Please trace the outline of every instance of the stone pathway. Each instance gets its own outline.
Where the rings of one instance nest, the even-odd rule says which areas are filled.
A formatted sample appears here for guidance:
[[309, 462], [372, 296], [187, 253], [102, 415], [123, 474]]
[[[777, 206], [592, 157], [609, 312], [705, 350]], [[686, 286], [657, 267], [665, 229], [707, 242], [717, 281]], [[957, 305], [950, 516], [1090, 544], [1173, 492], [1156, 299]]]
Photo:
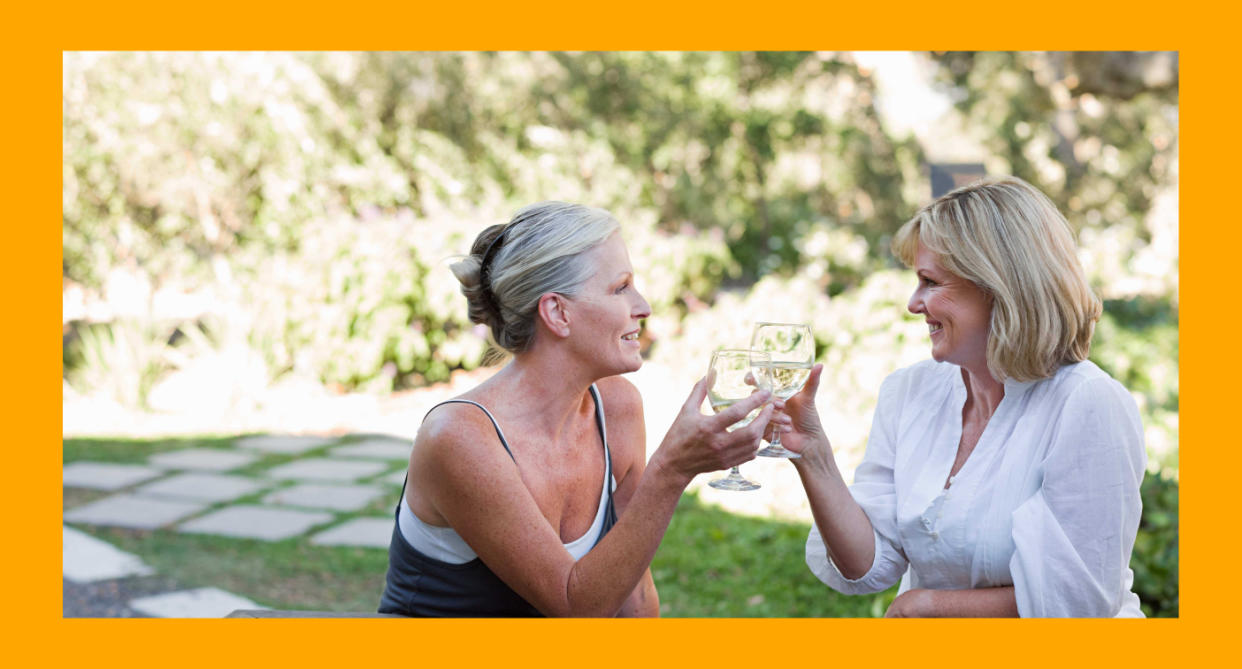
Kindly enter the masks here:
[[360, 511], [381, 498], [396, 503], [411, 445], [407, 439], [377, 435], [330, 438], [272, 435], [237, 438], [229, 447], [209, 448], [196, 447], [150, 455], [144, 463], [71, 462], [63, 467], [63, 487], [108, 491], [108, 495], [65, 510], [63, 562], [66, 592], [89, 593], [103, 583], [115, 591], [133, 590], [136, 595], [119, 614], [161, 617], [221, 617], [238, 608], [264, 608], [245, 598], [213, 587], [150, 593], [132, 585], [155, 573], [140, 558], [123, 552], [68, 525], [88, 525], [215, 535], [273, 541], [305, 536], [316, 546], [358, 546], [385, 551], [392, 533], [393, 515], [385, 509], [382, 516]]
[[140, 617], [214, 618], [224, 616], [237, 609], [260, 609], [265, 608], [246, 598], [216, 588], [178, 589], [174, 583], [156, 576], [154, 570], [140, 559], [76, 529], [63, 527], [64, 617]]

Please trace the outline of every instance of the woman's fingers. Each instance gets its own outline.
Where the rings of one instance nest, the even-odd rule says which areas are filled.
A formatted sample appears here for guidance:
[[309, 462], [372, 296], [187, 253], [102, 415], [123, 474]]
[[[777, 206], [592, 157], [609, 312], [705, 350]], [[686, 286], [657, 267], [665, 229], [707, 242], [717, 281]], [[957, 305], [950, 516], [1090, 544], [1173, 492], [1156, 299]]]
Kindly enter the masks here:
[[745, 418], [750, 412], [768, 400], [771, 396], [770, 391], [762, 390], [740, 400], [724, 411], [708, 419], [709, 430], [716, 431], [723, 430]]
[[761, 411], [751, 423], [744, 428], [733, 433], [734, 435], [743, 437], [746, 442], [755, 443], [760, 439], [767, 429], [775, 409], [772, 404], [766, 404]]
[[771, 442], [776, 431], [780, 431], [784, 433], [788, 424], [788, 418], [785, 414], [777, 412], [775, 410], [768, 423], [764, 428], [762, 438], [767, 441]]
[[756, 418], [748, 425], [725, 435], [721, 454], [724, 459], [720, 468], [735, 466], [751, 460], [755, 458], [761, 436], [774, 409], [771, 404], [766, 404]]

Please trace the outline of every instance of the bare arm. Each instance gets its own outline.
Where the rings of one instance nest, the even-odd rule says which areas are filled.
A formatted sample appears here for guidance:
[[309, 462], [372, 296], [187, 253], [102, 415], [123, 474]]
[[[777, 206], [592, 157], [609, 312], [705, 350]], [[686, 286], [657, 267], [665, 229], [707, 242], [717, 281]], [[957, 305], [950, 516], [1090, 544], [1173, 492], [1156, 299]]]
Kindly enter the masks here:
[[650, 618], [659, 617], [660, 613], [658, 594], [651, 575], [650, 569], [647, 569], [638, 585], [626, 600], [621, 609], [617, 614], [617, 617], [645, 617]]
[[[645, 424], [641, 396], [631, 383], [619, 377], [613, 377], [597, 383], [605, 405], [615, 418], [608, 422], [608, 438], [617, 480], [617, 487], [613, 497], [619, 519], [624, 514], [645, 470], [646, 458], [646, 443]], [[659, 598], [649, 567], [616, 615], [620, 617], [659, 617]]]
[[823, 429], [814, 401], [823, 369], [823, 364], [817, 364], [813, 369], [804, 389], [785, 403], [783, 409], [788, 419], [773, 429], [783, 429], [782, 442], [791, 450], [801, 453], [802, 457], [791, 461], [796, 468], [808, 497], [814, 519], [834, 564], [846, 578], [857, 579], [868, 572], [875, 558], [874, 532], [870, 521], [851, 494], [836, 463], [831, 445]]
[[1014, 586], [1001, 587], [952, 590], [911, 589], [897, 597], [886, 612], [886, 617], [1019, 617]]
[[638, 480], [616, 525], [586, 556], [575, 562], [539, 509], [509, 458], [493, 446], [495, 437], [486, 438], [491, 423], [477, 424], [467, 432], [459, 425], [440, 423], [420, 435], [415, 450], [419, 465], [427, 467], [426, 481], [432, 504], [496, 575], [545, 615], [604, 617], [616, 615], [646, 576], [648, 568], [682, 492], [696, 473], [723, 469], [754, 458], [754, 447], [773, 409], [767, 407], [749, 427], [730, 433], [725, 429], [768, 398], [763, 392], [714, 417], [701, 414], [698, 408], [705, 397], [708, 378], [697, 383], [667, 435]]

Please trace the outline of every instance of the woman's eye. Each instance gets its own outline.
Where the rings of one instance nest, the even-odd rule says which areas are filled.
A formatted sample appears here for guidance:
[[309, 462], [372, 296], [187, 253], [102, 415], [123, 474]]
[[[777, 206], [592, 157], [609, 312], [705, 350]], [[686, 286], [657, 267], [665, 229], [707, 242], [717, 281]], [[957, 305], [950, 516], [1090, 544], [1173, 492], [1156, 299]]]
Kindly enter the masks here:
[[616, 293], [620, 293], [624, 291], [629, 288], [630, 285], [627, 281], [617, 288]]

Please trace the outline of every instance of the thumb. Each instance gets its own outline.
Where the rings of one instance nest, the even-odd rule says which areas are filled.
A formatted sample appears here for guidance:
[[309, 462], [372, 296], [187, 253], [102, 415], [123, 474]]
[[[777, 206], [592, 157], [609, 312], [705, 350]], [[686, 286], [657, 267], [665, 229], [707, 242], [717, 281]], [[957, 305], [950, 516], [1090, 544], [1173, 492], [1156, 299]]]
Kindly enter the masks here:
[[813, 367], [806, 383], [804, 386], [804, 392], [809, 391], [809, 396], [814, 397], [816, 395], [822, 374], [823, 368], [823, 363], [817, 363]]
[[683, 412], [690, 411], [699, 412], [699, 408], [706, 397], [708, 389], [714, 380], [715, 370], [709, 370], [708, 374], [697, 382], [692, 389], [688, 398], [681, 408]]

